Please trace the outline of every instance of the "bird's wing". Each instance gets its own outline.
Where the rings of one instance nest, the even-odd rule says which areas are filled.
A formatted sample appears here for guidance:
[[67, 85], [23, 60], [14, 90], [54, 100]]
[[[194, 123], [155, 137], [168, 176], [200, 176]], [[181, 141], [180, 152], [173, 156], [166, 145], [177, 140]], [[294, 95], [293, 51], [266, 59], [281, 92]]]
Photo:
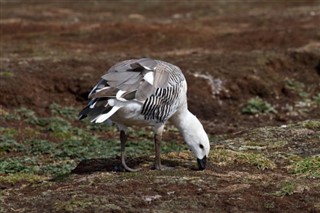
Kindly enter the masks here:
[[153, 95], [158, 88], [165, 88], [169, 86], [170, 76], [172, 74], [172, 70], [164, 68], [161, 61], [146, 58], [140, 59], [133, 59], [120, 62], [111, 67], [92, 90], [89, 94], [89, 99], [91, 99], [88, 106], [84, 111], [80, 113], [81, 117], [96, 115], [104, 112], [101, 108], [101, 103], [96, 104], [101, 101], [104, 105], [105, 111], [109, 112], [111, 107], [108, 103], [108, 99], [113, 98], [123, 101], [134, 100], [143, 104], [151, 95]]
[[178, 108], [184, 99], [182, 98], [186, 96], [185, 79], [181, 71], [177, 66], [161, 61], [157, 61], [157, 66], [156, 70], [154, 74], [154, 79], [153, 84], [156, 88], [154, 92], [146, 99], [142, 107], [141, 115], [142, 113], [146, 120], [155, 120], [158, 122], [164, 122], [170, 118], [172, 114], [176, 112]]

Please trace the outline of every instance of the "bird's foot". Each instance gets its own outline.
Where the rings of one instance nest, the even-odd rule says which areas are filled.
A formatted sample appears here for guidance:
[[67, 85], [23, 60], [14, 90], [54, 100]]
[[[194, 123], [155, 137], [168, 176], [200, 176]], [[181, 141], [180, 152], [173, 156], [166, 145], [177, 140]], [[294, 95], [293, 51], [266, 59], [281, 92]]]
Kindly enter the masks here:
[[122, 162], [122, 165], [126, 171], [133, 172], [137, 172], [141, 170], [141, 168], [134, 169], [129, 167], [130, 166], [127, 166], [125, 162]]

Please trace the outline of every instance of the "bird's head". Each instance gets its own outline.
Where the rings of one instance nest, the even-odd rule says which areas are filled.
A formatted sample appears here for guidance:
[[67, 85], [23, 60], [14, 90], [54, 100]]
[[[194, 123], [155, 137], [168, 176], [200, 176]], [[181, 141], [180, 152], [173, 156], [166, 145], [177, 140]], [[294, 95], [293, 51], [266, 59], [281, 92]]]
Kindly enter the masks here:
[[196, 116], [195, 116], [187, 110], [186, 110], [175, 120], [173, 120], [175, 125], [180, 131], [186, 143], [194, 154], [196, 156], [199, 170], [204, 170], [206, 167], [207, 159], [209, 155], [210, 149], [210, 144], [208, 136], [205, 131], [201, 123], [197, 118]]
[[207, 135], [202, 126], [201, 124], [201, 129], [199, 129], [191, 134], [189, 134], [188, 138], [185, 138], [186, 142], [189, 146], [191, 150], [194, 154], [196, 156], [199, 170], [203, 170], [206, 168], [206, 164], [210, 149], [210, 143]]

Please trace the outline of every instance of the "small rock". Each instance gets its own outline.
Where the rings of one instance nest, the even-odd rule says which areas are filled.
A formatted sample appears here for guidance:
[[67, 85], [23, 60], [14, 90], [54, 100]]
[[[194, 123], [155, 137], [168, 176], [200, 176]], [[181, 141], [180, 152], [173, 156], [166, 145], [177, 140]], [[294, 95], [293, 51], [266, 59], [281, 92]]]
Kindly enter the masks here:
[[158, 199], [162, 197], [161, 195], [156, 195], [152, 196], [146, 196], [145, 195], [144, 200], [148, 202], [152, 202], [154, 200]]
[[140, 14], [131, 14], [128, 16], [130, 19], [143, 20], [146, 18], [142, 15]]

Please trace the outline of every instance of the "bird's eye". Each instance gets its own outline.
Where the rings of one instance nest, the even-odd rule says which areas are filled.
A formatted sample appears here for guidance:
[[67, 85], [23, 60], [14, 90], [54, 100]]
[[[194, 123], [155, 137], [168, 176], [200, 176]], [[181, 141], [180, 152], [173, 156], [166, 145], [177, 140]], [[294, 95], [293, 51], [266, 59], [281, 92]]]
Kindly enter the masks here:
[[201, 143], [199, 146], [202, 150], [204, 147]]

